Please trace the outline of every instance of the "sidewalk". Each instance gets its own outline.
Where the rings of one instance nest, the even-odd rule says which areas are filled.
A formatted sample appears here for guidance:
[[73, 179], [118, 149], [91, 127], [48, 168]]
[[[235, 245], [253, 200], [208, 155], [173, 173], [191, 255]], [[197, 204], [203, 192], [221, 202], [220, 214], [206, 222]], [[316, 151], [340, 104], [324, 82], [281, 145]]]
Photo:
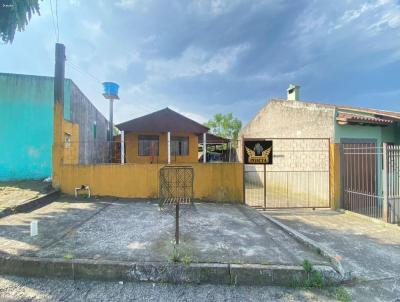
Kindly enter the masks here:
[[351, 272], [356, 278], [358, 285], [349, 289], [362, 301], [362, 297], [370, 301], [372, 297], [376, 297], [376, 301], [389, 301], [400, 298], [400, 227], [370, 221], [369, 219], [346, 213], [342, 213], [325, 209], [316, 210], [308, 209], [289, 209], [287, 210], [268, 210], [266, 213], [286, 225], [317, 242], [321, 245], [334, 251], [339, 255], [344, 269]]

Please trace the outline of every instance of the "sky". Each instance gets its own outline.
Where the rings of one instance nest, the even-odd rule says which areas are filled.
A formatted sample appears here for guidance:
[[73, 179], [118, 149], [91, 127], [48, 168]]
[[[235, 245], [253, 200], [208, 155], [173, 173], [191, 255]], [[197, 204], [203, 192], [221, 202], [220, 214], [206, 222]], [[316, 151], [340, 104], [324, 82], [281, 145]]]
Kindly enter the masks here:
[[108, 117], [108, 102], [101, 95], [103, 81], [116, 81], [120, 86], [120, 100], [115, 102], [114, 121], [119, 123], [167, 107], [177, 111], [201, 123], [207, 121], [216, 113], [232, 113], [246, 124], [271, 98], [285, 98], [288, 85], [294, 83], [301, 86], [300, 100], [400, 111], [400, 0], [337, 0], [333, 1], [323, 0], [225, 0], [158, 0], [59, 0], [56, 8], [56, 0], [40, 0], [41, 16], [34, 15], [24, 32], [17, 32], [13, 44], [0, 45], [0, 72], [5, 72], [52, 76], [54, 71], [54, 45], [57, 40], [57, 18], [59, 27], [59, 42], [66, 45], [66, 77], [71, 78], [102, 113]]

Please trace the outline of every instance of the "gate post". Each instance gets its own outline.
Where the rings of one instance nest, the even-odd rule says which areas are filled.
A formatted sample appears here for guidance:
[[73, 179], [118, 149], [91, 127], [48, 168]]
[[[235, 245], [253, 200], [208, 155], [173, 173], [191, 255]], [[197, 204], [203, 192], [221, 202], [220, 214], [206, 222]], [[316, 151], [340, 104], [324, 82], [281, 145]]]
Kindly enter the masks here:
[[388, 177], [387, 172], [388, 174], [387, 149], [387, 143], [383, 143], [383, 167], [382, 171], [383, 175], [382, 174], [383, 188], [383, 205], [382, 209], [383, 213], [382, 212], [382, 217], [385, 222], [388, 222], [388, 185], [387, 180], [388, 182]]
[[263, 174], [264, 182], [264, 191], [263, 189], [264, 193], [264, 211], [266, 208], [266, 164], [264, 164], [264, 176]]

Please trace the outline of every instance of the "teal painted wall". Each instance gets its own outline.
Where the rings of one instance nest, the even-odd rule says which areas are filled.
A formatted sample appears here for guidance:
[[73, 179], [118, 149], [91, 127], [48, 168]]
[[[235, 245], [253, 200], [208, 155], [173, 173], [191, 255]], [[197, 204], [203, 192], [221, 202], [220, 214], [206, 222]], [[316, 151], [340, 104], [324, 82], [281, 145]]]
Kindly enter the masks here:
[[[52, 168], [52, 158], [53, 114], [53, 78], [27, 75], [5, 74], [0, 73], [0, 180], [40, 179], [51, 176]], [[65, 80], [65, 116], [68, 120], [70, 116], [70, 80]]]
[[[400, 144], [400, 128], [398, 124], [391, 125], [386, 127], [374, 126], [348, 125], [338, 125], [335, 121], [335, 142], [340, 143], [342, 139], [369, 139], [376, 140], [377, 147], [382, 147], [384, 142], [389, 143]], [[377, 178], [378, 191], [381, 195], [383, 191], [382, 177], [382, 173], [378, 173]], [[377, 171], [382, 171], [382, 160], [377, 160]], [[383, 151], [379, 148], [376, 152], [380, 153]], [[346, 111], [341, 110], [342, 113]]]

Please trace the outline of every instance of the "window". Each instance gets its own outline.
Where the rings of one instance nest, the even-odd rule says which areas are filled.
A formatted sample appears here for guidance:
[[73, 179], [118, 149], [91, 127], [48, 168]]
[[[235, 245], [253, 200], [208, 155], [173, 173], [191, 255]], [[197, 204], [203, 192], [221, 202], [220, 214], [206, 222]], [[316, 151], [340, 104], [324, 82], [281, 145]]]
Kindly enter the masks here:
[[157, 136], [139, 135], [138, 142], [138, 155], [141, 156], [158, 156], [159, 154], [159, 137]]
[[66, 148], [70, 148], [71, 146], [71, 136], [70, 134], [65, 132], [64, 135], [64, 147]]
[[171, 154], [173, 155], [184, 156], [189, 155], [189, 138], [187, 137], [172, 137], [171, 140]]

